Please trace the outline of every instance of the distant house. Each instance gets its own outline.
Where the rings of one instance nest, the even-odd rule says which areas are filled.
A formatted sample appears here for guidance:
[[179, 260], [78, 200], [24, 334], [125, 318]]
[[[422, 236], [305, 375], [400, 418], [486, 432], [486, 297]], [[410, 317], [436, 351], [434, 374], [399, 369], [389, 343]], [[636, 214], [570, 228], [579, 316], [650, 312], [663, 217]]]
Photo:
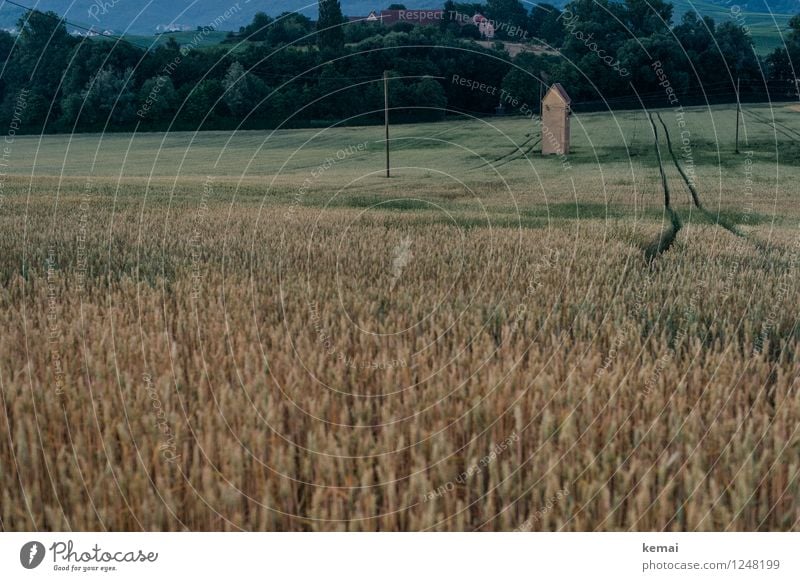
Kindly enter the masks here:
[[192, 27], [188, 25], [181, 25], [176, 23], [172, 23], [166, 25], [160, 24], [156, 26], [156, 33], [166, 33], [186, 31], [192, 30]]
[[480, 14], [475, 14], [472, 19], [472, 21], [479, 30], [482, 37], [490, 41], [495, 35], [495, 29], [492, 21]]
[[570, 113], [571, 99], [564, 88], [560, 83], [555, 83], [549, 88], [542, 101], [542, 155], [565, 155], [569, 153], [570, 147]]
[[[423, 26], [439, 25], [444, 20], [448, 19], [446, 12], [440, 9], [420, 10], [383, 10], [379, 13], [372, 11], [368, 17], [358, 17], [369, 21], [380, 22], [386, 26], [390, 26], [402, 22]], [[489, 40], [495, 37], [495, 28], [492, 21], [480, 14], [475, 14], [471, 19], [465, 15], [457, 14], [453, 21], [462, 27], [468, 24], [475, 24], [483, 38]]]

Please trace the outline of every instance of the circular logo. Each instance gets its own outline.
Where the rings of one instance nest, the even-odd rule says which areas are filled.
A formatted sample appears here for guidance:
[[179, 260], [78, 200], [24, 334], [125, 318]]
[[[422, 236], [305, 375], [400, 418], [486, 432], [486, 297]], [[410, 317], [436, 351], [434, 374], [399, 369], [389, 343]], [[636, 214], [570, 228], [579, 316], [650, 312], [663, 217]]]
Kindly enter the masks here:
[[20, 561], [23, 567], [27, 569], [33, 569], [40, 565], [45, 556], [45, 548], [43, 544], [37, 541], [31, 541], [23, 545], [20, 551]]

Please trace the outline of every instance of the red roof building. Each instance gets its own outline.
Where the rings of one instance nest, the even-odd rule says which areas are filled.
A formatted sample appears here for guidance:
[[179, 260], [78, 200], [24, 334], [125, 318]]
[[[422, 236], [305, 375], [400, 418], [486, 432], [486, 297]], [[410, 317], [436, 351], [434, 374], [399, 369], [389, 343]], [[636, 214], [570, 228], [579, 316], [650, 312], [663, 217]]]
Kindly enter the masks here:
[[[373, 11], [367, 16], [348, 17], [350, 22], [379, 22], [386, 26], [390, 26], [402, 22], [423, 26], [438, 25], [444, 20], [448, 19], [446, 12], [440, 9], [418, 9], [414, 10], [391, 10]], [[458, 13], [452, 13], [450, 19], [461, 26], [473, 24], [478, 28], [482, 36], [487, 39], [492, 39], [495, 34], [495, 28], [492, 21], [477, 13], [471, 17]]]
[[495, 35], [495, 29], [492, 21], [480, 14], [475, 14], [472, 19], [473, 23], [477, 26], [482, 36], [487, 39], [492, 39]]

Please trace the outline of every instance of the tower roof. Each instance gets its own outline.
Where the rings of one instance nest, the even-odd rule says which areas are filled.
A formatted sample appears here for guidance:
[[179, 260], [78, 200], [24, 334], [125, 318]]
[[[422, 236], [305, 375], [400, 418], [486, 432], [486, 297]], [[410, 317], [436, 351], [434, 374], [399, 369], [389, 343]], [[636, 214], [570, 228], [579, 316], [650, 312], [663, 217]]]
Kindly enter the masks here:
[[550, 88], [549, 92], [552, 91], [558, 94], [561, 99], [567, 104], [571, 104], [571, 99], [564, 88], [560, 83], [554, 83]]

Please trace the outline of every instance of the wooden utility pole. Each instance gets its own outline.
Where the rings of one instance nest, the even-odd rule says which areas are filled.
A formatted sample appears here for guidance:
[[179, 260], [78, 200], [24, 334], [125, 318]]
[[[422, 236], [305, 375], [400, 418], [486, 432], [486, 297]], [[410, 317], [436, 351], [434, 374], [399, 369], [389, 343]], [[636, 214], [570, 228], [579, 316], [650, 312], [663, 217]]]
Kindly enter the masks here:
[[737, 84], [736, 95], [737, 99], [736, 122], [736, 138], [735, 153], [738, 154], [740, 153], [739, 148], [739, 128], [741, 113], [740, 90], [740, 78], [737, 77]]
[[542, 102], [543, 96], [543, 83], [540, 79], [539, 86], [539, 114], [541, 119], [543, 112], [543, 106]]
[[543, 113], [543, 106], [542, 101], [544, 92], [545, 84], [549, 81], [549, 77], [545, 72], [540, 70], [539, 77], [539, 115], [541, 120]]
[[389, 134], [389, 101], [388, 82], [389, 78], [388, 71], [384, 71], [384, 93], [385, 115], [385, 145], [386, 167], [386, 178], [390, 178], [390, 157]]

